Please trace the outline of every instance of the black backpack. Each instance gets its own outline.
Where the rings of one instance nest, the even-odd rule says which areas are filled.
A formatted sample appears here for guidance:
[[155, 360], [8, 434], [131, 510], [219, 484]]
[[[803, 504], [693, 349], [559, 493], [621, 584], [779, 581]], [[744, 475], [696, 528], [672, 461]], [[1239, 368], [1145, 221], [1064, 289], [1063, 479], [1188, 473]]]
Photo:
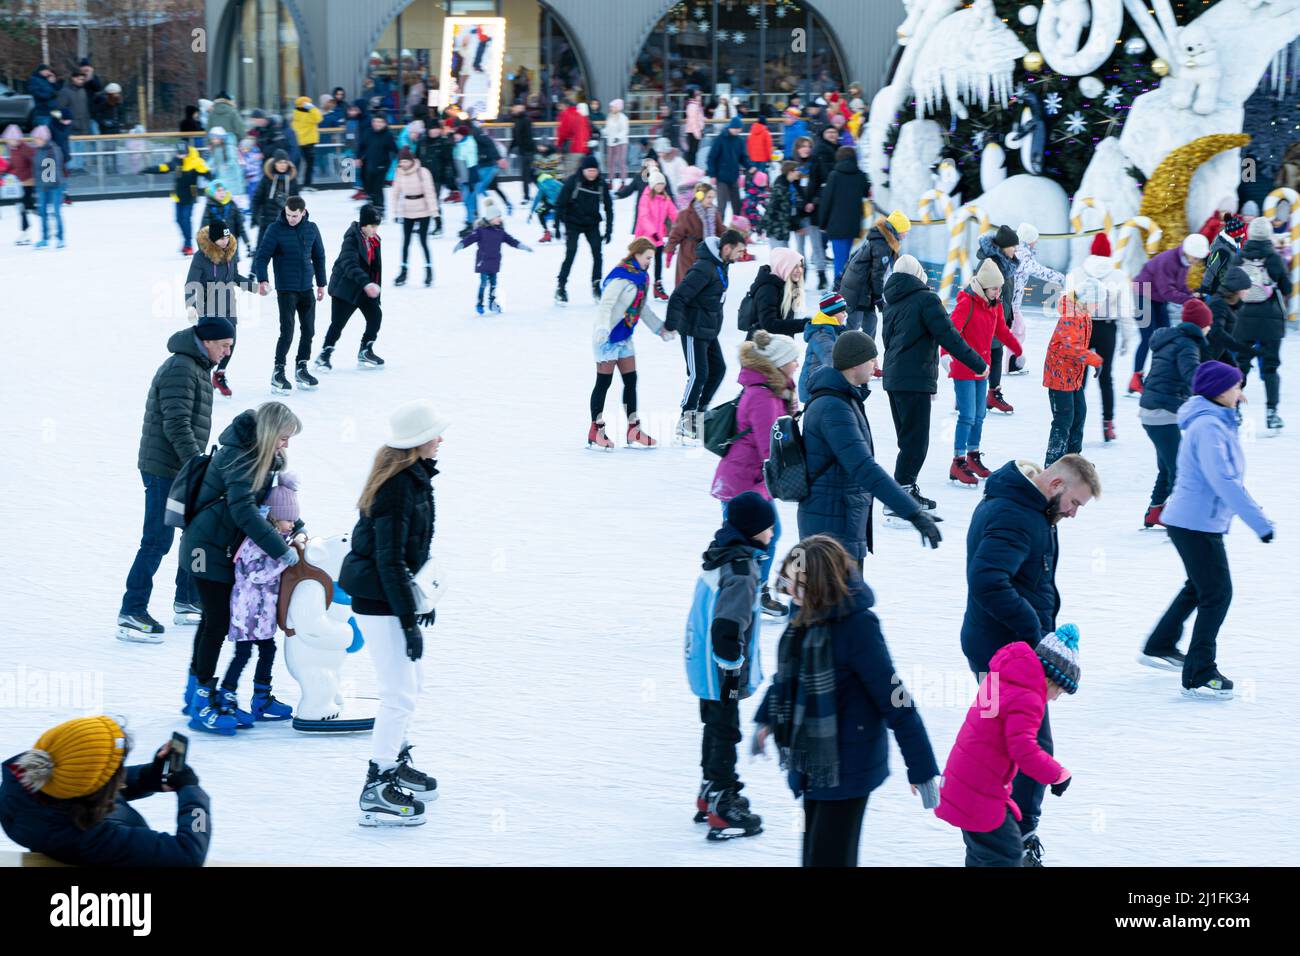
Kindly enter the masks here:
[[[173, 481], [166, 500], [164, 519], [165, 526], [184, 529], [203, 508], [199, 508], [199, 495], [209, 466], [218, 446], [214, 445], [208, 454], [199, 453], [193, 456], [183, 464]], [[202, 507], [207, 507], [214, 503], [218, 498]]]
[[740, 304], [737, 317], [737, 324], [740, 331], [748, 333], [755, 327], [756, 311], [753, 301], [753, 287], [752, 285], [743, 298]]
[[[763, 466], [765, 483], [770, 494], [776, 499], [792, 502], [800, 502], [808, 497], [812, 485], [835, 465], [834, 459], [813, 477], [808, 475], [806, 449], [799, 425], [793, 416], [780, 416], [773, 424], [768, 457]], [[816, 399], [824, 395], [839, 396], [841, 400], [848, 401], [840, 392], [823, 389], [815, 392], [804, 409], [804, 413]]]
[[743, 389], [735, 399], [709, 409], [703, 414], [702, 435], [702, 444], [706, 449], [723, 458], [733, 443], [753, 431], [751, 427], [740, 434], [736, 433], [736, 420], [739, 403], [744, 394]]

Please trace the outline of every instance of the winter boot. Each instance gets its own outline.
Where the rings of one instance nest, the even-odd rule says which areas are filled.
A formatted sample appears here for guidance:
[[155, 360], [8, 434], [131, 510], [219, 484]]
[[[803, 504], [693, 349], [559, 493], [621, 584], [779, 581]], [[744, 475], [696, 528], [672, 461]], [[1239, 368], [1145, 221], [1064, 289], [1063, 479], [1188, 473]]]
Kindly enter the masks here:
[[1175, 648], [1167, 651], [1144, 648], [1137, 657], [1139, 663], [1158, 669], [1182, 672], [1186, 656]]
[[394, 286], [403, 286], [406, 282], [408, 274], [407, 266], [404, 262], [398, 274], [394, 280]]
[[426, 822], [424, 805], [415, 799], [412, 795], [401, 789], [397, 781], [397, 767], [382, 772], [372, 760], [368, 765], [367, 779], [359, 800], [360, 812], [358, 823], [363, 826], [416, 826]]
[[545, 244], [553, 241], [552, 233], [547, 228], [538, 240], [539, 244]]
[[271, 383], [272, 391], [278, 394], [286, 394], [292, 390], [292, 386], [287, 378], [285, 374], [285, 367], [282, 363], [275, 366]]
[[1023, 845], [1024, 851], [1022, 862], [1022, 867], [1043, 867], [1044, 851], [1040, 840], [1034, 833], [1024, 837]]
[[364, 190], [358, 188], [350, 198], [351, 201], [362, 201], [368, 198]]
[[629, 419], [626, 440], [627, 446], [634, 448], [655, 448], [658, 443], [641, 429], [639, 417], [635, 415]]
[[424, 287], [430, 287], [433, 283], [433, 268], [431, 264], [426, 264], [424, 278]]
[[747, 800], [740, 797], [737, 788], [730, 787], [725, 789], [710, 791], [708, 795], [708, 812], [707, 821], [710, 827], [707, 837], [708, 841], [719, 841], [756, 835], [762, 832], [762, 819], [750, 811]]
[[1151, 529], [1164, 524], [1160, 521], [1164, 504], [1149, 506], [1144, 516], [1143, 523], [1145, 529]]
[[1233, 682], [1222, 675], [1216, 667], [1208, 677], [1194, 686], [1183, 686], [1182, 695], [1188, 698], [1214, 700], [1230, 700], [1233, 695]]
[[1271, 407], [1267, 409], [1266, 418], [1266, 427], [1270, 430], [1281, 430], [1283, 427], [1283, 422], [1275, 407]]
[[693, 822], [698, 824], [707, 822], [708, 818], [709, 794], [712, 785], [710, 781], [706, 779], [702, 781], [696, 800], [696, 811]]
[[222, 706], [223, 712], [231, 714], [235, 717], [237, 729], [244, 729], [253, 726], [255, 722], [253, 713], [238, 708], [237, 691], [220, 686], [217, 691]]
[[557, 286], [554, 297], [555, 304], [563, 306], [568, 304], [567, 292], [563, 286]]
[[593, 280], [591, 284], [593, 298], [594, 302], [599, 303], [602, 295], [601, 281], [597, 280]]
[[318, 370], [327, 373], [333, 370], [331, 359], [334, 346], [324, 346], [315, 361], [315, 365]]
[[213, 372], [212, 380], [214, 388], [224, 397], [229, 398], [233, 395], [228, 383], [227, 377], [225, 371], [217, 370]]
[[967, 452], [966, 461], [968, 470], [972, 472], [976, 477], [983, 479], [989, 477], [991, 473], [989, 469], [983, 464], [980, 450], [972, 450]]
[[761, 593], [761, 605], [762, 613], [775, 618], [784, 618], [788, 616], [789, 612], [789, 608], [775, 597], [767, 586], [763, 586]]
[[825, 291], [829, 288], [825, 270], [818, 270], [817, 274], [818, 282], [818, 291]]
[[967, 465], [967, 459], [963, 456], [954, 457], [950, 467], [949, 480], [968, 487], [978, 487], [979, 480]]
[[191, 700], [191, 714], [189, 725], [192, 729], [228, 736], [234, 736], [238, 723], [235, 714], [226, 710], [223, 706], [214, 679], [205, 684], [198, 684]]
[[146, 612], [118, 616], [118, 629], [117, 636], [119, 640], [129, 642], [158, 644], [163, 642], [164, 627]]
[[319, 382], [310, 372], [308, 368], [308, 364], [306, 360], [299, 360], [296, 365], [295, 380], [302, 389], [309, 390], [313, 390], [318, 387]]
[[1009, 415], [1014, 413], [1014, 407], [1007, 402], [1003, 396], [1000, 388], [989, 389], [986, 401], [986, 405], [987, 409]]
[[396, 769], [397, 782], [400, 787], [412, 793], [416, 800], [421, 803], [429, 803], [438, 799], [437, 784], [436, 779], [415, 769], [412, 764], [410, 753], [412, 745], [405, 743], [398, 755], [398, 765]]
[[174, 602], [173, 606], [174, 624], [186, 626], [194, 626], [198, 624], [202, 614], [202, 609], [200, 605], [187, 602]]
[[1103, 423], [1103, 439], [1106, 444], [1116, 440], [1116, 433], [1113, 420], [1105, 420]]
[[384, 366], [384, 360], [375, 354], [373, 347], [374, 342], [364, 342], [359, 350], [357, 359], [359, 367], [366, 369], [378, 369]]
[[664, 288], [661, 280], [655, 280], [653, 293], [656, 300], [666, 301], [669, 297]]
[[1130, 380], [1127, 391], [1127, 396], [1131, 397], [1142, 394], [1143, 389], [1143, 376], [1141, 372], [1135, 371]]
[[252, 717], [259, 721], [278, 721], [292, 718], [292, 708], [288, 705], [277, 700], [271, 693], [271, 684], [254, 681], [254, 692], [250, 706]]
[[604, 422], [598, 421], [591, 424], [587, 439], [588, 449], [613, 452], [615, 445], [606, 435]]
[[188, 674], [186, 688], [184, 694], [184, 705], [181, 711], [182, 715], [189, 716], [193, 696], [198, 684], [196, 676], [192, 672]]

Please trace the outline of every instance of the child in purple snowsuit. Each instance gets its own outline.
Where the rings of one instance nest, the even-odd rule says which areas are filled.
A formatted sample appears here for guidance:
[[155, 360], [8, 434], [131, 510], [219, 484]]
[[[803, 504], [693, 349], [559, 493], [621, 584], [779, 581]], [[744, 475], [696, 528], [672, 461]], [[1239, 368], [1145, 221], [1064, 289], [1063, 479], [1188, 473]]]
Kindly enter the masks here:
[[479, 207], [480, 216], [473, 230], [462, 238], [453, 249], [454, 253], [467, 246], [477, 244], [475, 270], [480, 276], [476, 309], [478, 314], [484, 314], [484, 291], [488, 293], [488, 309], [494, 314], [502, 311], [496, 300], [496, 284], [501, 262], [501, 245], [506, 243], [527, 252], [533, 252], [532, 248], [516, 239], [503, 229], [500, 210], [493, 200], [487, 199]]
[[[231, 622], [227, 640], [234, 643], [235, 652], [222, 683], [221, 693], [235, 708], [239, 726], [251, 726], [255, 720], [284, 720], [292, 716], [292, 708], [271, 696], [272, 668], [276, 652], [275, 639], [281, 574], [289, 565], [288, 560], [272, 558], [248, 536], [236, 552], [234, 568], [235, 579], [231, 599]], [[283, 473], [268, 494], [263, 505], [267, 512], [267, 517], [288, 541], [302, 528], [297, 497], [298, 482], [295, 474]], [[237, 691], [239, 679], [255, 645], [258, 651], [250, 713], [237, 709]]]

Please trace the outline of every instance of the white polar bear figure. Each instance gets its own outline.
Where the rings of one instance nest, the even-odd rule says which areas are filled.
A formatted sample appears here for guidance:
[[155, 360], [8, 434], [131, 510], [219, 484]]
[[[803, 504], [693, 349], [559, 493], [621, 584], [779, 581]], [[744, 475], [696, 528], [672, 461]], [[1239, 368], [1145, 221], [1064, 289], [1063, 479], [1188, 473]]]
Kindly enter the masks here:
[[[301, 699], [296, 709], [293, 724], [296, 730], [319, 732], [349, 732], [373, 729], [373, 718], [342, 719], [343, 698], [340, 692], [340, 670], [355, 639], [350, 604], [336, 599], [337, 589], [327, 609], [325, 588], [321, 582], [309, 578], [298, 581], [291, 594], [285, 623], [294, 633], [285, 637], [286, 661], [290, 672], [301, 688]], [[350, 550], [350, 533], [327, 538], [315, 537], [306, 542], [305, 562], [323, 571], [332, 582], [337, 580], [344, 559]]]
[[1178, 64], [1177, 76], [1169, 78], [1173, 85], [1171, 104], [1178, 109], [1193, 109], [1196, 113], [1204, 115], [1214, 112], [1217, 106], [1222, 70], [1213, 38], [1204, 26], [1194, 22], [1178, 30], [1176, 49]]

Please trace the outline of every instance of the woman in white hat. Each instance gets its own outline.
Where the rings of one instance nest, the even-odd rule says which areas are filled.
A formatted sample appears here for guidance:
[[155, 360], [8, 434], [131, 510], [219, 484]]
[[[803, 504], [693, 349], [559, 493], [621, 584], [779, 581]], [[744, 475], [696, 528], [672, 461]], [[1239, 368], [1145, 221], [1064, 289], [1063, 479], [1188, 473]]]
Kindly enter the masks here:
[[372, 739], [372, 755], [360, 801], [362, 826], [418, 825], [424, 822], [424, 804], [437, 798], [435, 779], [413, 768], [405, 733], [421, 689], [423, 644], [421, 626], [432, 626], [435, 615], [431, 609], [419, 607], [412, 580], [429, 559], [435, 512], [432, 479], [438, 472], [434, 461], [449, 421], [438, 414], [429, 400], [416, 400], [400, 406], [390, 416], [390, 437], [377, 453], [358, 505], [360, 516], [352, 532], [351, 549], [342, 566], [338, 583], [352, 598], [353, 611], [371, 654], [379, 687], [380, 704]]

